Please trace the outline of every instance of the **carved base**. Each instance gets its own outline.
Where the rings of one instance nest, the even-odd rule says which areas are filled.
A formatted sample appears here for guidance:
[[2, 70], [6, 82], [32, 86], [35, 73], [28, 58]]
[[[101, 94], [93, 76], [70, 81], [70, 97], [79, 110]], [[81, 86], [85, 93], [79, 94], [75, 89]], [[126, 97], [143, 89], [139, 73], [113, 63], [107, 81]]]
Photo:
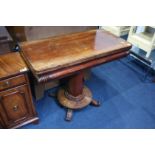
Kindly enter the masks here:
[[92, 95], [90, 91], [87, 87], [84, 87], [83, 92], [82, 94], [77, 97], [74, 97], [66, 92], [63, 88], [60, 89], [58, 93], [58, 99], [60, 104], [65, 107], [71, 109], [80, 109], [85, 107], [91, 103], [92, 99]]
[[73, 96], [66, 91], [62, 88], [59, 90], [58, 94], [58, 98], [60, 105], [61, 105], [67, 108], [67, 111], [65, 119], [67, 121], [71, 121], [73, 116], [73, 110], [80, 109], [81, 109], [89, 105], [90, 104], [91, 104], [98, 107], [99, 105], [100, 107], [100, 102], [96, 101], [97, 100], [92, 99], [92, 95], [90, 90], [86, 87], [83, 88], [83, 93], [80, 95], [76, 97]]

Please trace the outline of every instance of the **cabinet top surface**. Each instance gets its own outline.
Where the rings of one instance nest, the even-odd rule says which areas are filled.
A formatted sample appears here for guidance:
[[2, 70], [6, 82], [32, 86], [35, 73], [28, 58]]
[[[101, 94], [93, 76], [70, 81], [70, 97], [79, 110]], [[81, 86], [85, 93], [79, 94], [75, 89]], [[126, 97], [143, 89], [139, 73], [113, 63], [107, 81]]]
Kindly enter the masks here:
[[19, 53], [11, 52], [13, 53], [9, 53], [0, 55], [0, 79], [2, 78], [6, 78], [6, 77], [15, 75], [26, 71], [27, 69], [26, 65], [23, 60]]
[[110, 55], [119, 52], [124, 49], [125, 53], [126, 49], [131, 47], [131, 44], [122, 39], [115, 36], [103, 30], [92, 30], [90, 31], [83, 32], [54, 37], [50, 38], [41, 40], [28, 42], [24, 42], [20, 44], [21, 50], [21, 52], [25, 60], [31, 69], [36, 73], [37, 73], [48, 70], [52, 71], [55, 70], [59, 69], [63, 67], [66, 67], [80, 63], [82, 63], [89, 60], [93, 60], [97, 58]]

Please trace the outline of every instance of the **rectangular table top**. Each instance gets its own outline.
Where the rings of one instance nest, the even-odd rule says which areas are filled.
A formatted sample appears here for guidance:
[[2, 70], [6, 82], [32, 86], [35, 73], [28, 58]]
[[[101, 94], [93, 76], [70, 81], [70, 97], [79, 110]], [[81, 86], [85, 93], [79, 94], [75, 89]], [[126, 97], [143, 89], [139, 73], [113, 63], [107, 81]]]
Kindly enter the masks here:
[[41, 40], [26, 42], [24, 42], [20, 44], [21, 52], [25, 60], [31, 69], [36, 74], [38, 74], [44, 71], [44, 72], [53, 71], [66, 67], [74, 65], [98, 58], [114, 54], [126, 49], [128, 50], [131, 45], [131, 44], [122, 39], [115, 36], [103, 30], [92, 30], [90, 31], [83, 32], [77, 33], [64, 35]]

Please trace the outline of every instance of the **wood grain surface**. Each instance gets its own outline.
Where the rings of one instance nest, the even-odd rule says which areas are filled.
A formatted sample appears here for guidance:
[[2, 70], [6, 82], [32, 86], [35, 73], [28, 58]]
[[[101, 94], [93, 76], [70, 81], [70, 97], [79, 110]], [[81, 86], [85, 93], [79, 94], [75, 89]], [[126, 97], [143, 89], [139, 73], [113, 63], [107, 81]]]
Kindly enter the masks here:
[[19, 53], [14, 53], [15, 52], [11, 53], [5, 54], [0, 55], [0, 80], [4, 78], [18, 74], [24, 72], [28, 70], [26, 65], [24, 61]]
[[50, 38], [42, 40], [27, 42], [22, 43], [20, 44], [21, 50], [23, 57], [31, 69], [36, 75], [57, 70], [82, 63], [96, 59], [106, 56], [129, 50], [131, 48], [131, 44], [122, 39], [115, 36], [103, 30], [93, 30], [89, 31], [77, 33]]

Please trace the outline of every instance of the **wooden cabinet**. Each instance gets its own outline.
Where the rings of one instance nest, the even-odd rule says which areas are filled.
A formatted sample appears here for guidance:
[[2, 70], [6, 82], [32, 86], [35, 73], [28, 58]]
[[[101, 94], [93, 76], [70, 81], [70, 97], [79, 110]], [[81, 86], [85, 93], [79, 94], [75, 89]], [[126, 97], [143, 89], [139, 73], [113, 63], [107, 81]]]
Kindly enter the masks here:
[[[31, 91], [29, 85], [29, 83], [27, 75], [27, 70], [24, 66], [25, 70], [19, 70], [17, 74], [16, 72], [16, 75], [9, 75], [12, 77], [6, 77], [4, 76], [0, 82], [0, 123], [3, 128], [17, 128], [32, 122], [37, 122], [38, 120], [37, 114], [36, 114], [31, 95]], [[16, 58], [17, 54], [19, 56], [19, 54], [20, 53], [16, 54], [15, 53], [11, 56], [15, 56], [12, 58]], [[2, 60], [3, 59], [4, 60], [1, 55], [0, 59]], [[9, 60], [10, 58], [9, 59], [10, 54], [9, 53], [8, 58]], [[2, 70], [0, 68], [0, 70], [2, 74]]]

